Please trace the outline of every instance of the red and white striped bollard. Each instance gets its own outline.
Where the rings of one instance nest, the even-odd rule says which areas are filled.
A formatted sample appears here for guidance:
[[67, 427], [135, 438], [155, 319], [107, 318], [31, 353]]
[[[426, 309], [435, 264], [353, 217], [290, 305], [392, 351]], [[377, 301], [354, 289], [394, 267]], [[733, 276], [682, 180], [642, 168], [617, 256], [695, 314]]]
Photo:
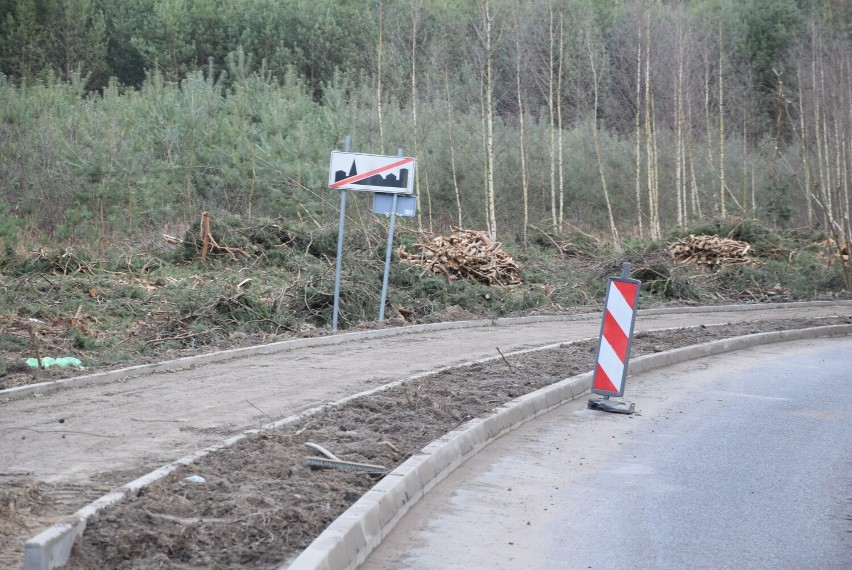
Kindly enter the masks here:
[[[609, 279], [591, 392], [604, 396], [604, 402], [611, 396], [623, 396], [628, 368], [630, 350], [637, 309], [641, 281], [629, 278], [629, 263], [624, 263], [621, 278], [613, 277]], [[590, 408], [605, 409], [598, 405], [593, 406], [591, 402], [601, 402], [597, 400], [590, 400]], [[630, 402], [630, 409], [629, 413], [633, 412], [633, 406]], [[620, 410], [606, 410], [610, 411], [624, 411]]]

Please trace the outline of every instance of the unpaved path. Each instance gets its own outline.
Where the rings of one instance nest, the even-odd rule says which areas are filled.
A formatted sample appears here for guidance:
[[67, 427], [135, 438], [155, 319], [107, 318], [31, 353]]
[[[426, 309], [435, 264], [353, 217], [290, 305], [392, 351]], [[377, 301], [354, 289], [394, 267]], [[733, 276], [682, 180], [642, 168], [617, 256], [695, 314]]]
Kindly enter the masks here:
[[[248, 429], [366, 389], [428, 371], [497, 355], [497, 347], [504, 353], [599, 335], [600, 314], [590, 314], [581, 320], [431, 331], [285, 351], [276, 354], [242, 358], [171, 372], [150, 374], [104, 385], [90, 385], [7, 402], [0, 405], [0, 473], [24, 473], [49, 482], [67, 481], [81, 483], [117, 470], [117, 483], [125, 482], [127, 471], [147, 471]], [[637, 319], [636, 331], [761, 320], [852, 315], [852, 306], [768, 308], [763, 310], [644, 315]]]
[[[0, 492], [14, 491], [35, 481], [45, 481], [57, 488], [51, 500], [55, 507], [40, 523], [49, 525], [51, 517], [59, 518], [114, 487], [155, 468], [242, 431], [357, 392], [434, 369], [495, 356], [497, 348], [505, 352], [597, 336], [600, 324], [599, 312], [565, 321], [534, 322], [509, 326], [435, 330], [376, 339], [354, 341], [332, 346], [302, 348], [254, 358], [245, 358], [165, 373], [151, 374], [103, 385], [91, 385], [0, 403]], [[688, 326], [852, 315], [849, 303], [832, 306], [772, 306], [755, 310], [708, 311], [677, 314], [643, 314], [637, 321], [636, 331]], [[26, 529], [34, 535], [40, 528]]]

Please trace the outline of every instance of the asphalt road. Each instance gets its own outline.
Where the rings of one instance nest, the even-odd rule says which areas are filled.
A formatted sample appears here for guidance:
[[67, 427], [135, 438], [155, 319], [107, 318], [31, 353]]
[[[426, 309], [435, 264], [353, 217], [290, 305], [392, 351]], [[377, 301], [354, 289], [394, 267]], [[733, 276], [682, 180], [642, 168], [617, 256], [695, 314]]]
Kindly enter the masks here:
[[567, 404], [498, 440], [453, 473], [415, 506], [364, 564], [361, 570], [418, 569], [605, 569], [626, 567], [647, 569], [726, 568], [852, 569], [852, 338], [772, 345], [696, 361], [628, 378], [625, 398], [636, 403], [638, 414], [629, 416], [586, 410], [586, 398]]

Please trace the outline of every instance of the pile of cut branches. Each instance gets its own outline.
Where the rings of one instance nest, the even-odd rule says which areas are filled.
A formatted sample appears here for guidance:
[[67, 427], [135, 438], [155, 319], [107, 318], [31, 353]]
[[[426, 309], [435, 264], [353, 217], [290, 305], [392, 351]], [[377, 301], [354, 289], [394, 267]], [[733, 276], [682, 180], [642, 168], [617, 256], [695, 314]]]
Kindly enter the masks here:
[[676, 261], [710, 267], [722, 265], [724, 263], [751, 263], [747, 255], [751, 247], [747, 242], [710, 235], [691, 235], [687, 238], [678, 239], [668, 244], [668, 249]]
[[84, 254], [74, 252], [73, 248], [67, 247], [62, 250], [49, 250], [41, 247], [26, 256], [25, 264], [31, 267], [30, 271], [37, 269], [55, 275], [67, 275], [82, 274], [93, 275], [97, 263], [88, 260]]
[[501, 248], [501, 244], [492, 240], [486, 232], [453, 228], [453, 233], [448, 236], [438, 236], [431, 239], [423, 237], [418, 245], [420, 253], [407, 252], [404, 245], [396, 250], [400, 258], [404, 261], [421, 265], [428, 271], [445, 275], [449, 281], [453, 281], [463, 278], [472, 278], [481, 283], [488, 285], [513, 285], [522, 283], [521, 270], [511, 257]]

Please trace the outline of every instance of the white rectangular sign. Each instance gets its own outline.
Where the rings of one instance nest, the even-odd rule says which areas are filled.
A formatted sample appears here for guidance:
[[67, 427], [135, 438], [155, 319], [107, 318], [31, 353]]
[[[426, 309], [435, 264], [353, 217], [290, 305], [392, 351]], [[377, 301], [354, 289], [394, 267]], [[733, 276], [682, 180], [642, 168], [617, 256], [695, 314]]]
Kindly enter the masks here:
[[329, 179], [329, 187], [336, 189], [349, 189], [359, 191], [405, 194], [414, 193], [414, 179], [415, 159], [410, 157], [386, 156], [332, 151], [331, 156]]
[[[396, 215], [404, 217], [415, 217], [417, 209], [417, 197], [412, 195], [396, 196], [397, 200], [396, 207]], [[373, 213], [381, 215], [388, 215], [393, 213], [393, 195], [384, 193], [373, 193]]]

